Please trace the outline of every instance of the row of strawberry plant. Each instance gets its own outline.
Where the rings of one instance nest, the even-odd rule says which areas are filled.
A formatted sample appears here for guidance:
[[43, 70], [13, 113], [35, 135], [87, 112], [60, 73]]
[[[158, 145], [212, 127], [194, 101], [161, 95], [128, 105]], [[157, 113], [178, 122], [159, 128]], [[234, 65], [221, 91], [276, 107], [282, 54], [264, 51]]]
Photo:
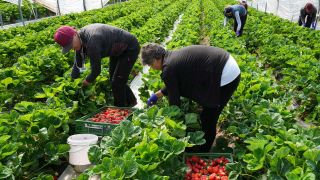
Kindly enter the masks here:
[[[305, 129], [295, 124], [294, 116], [296, 112], [288, 109], [292, 96], [290, 93], [286, 93], [281, 85], [278, 85], [276, 81], [272, 76], [272, 71], [261, 69], [258, 63], [259, 59], [254, 54], [250, 54], [245, 48], [246, 43], [244, 38], [236, 39], [231, 30], [221, 27], [223, 16], [221, 9], [211, 9], [212, 30], [211, 44], [217, 46], [228, 49], [236, 58], [242, 71], [242, 81], [233, 99], [225, 111], [225, 115], [226, 119], [223, 123], [230, 135], [235, 136], [235, 150], [237, 163], [228, 165], [229, 171], [233, 170], [228, 178], [232, 179], [243, 178], [298, 179], [301, 177], [315, 179], [319, 176], [319, 166], [320, 151], [317, 147], [319, 143], [318, 136], [320, 132], [319, 127], [312, 127], [309, 129]], [[225, 5], [226, 1], [215, 1], [220, 7]]]
[[45, 30], [49, 27], [68, 24], [70, 22], [72, 22], [78, 19], [81, 19], [88, 16], [93, 16], [98, 13], [102, 12], [106, 13], [106, 12], [110, 13], [110, 17], [108, 18], [112, 18], [109, 20], [113, 20], [119, 17], [125, 16], [133, 12], [138, 8], [136, 7], [141, 8], [144, 4], [145, 3], [137, 0], [131, 0], [133, 1], [122, 2], [124, 3], [119, 3], [107, 6], [101, 9], [88, 11], [80, 13], [72, 13], [67, 15], [59, 16], [52, 17], [47, 19], [43, 19], [40, 21], [33, 23], [31, 23], [25, 26], [21, 27], [22, 26], [14, 27], [4, 30], [0, 30], [0, 40], [3, 41], [7, 41], [17, 36], [24, 36], [31, 35], [29, 36], [35, 35], [32, 33], [39, 32]]
[[[1, 91], [5, 92], [1, 98], [2, 105], [8, 104], [9, 107], [22, 100], [29, 100], [33, 99], [33, 94], [36, 92], [41, 91], [41, 85], [50, 84], [53, 82], [56, 76], [61, 76], [68, 68], [68, 58], [60, 53], [58, 47], [53, 47], [51, 44], [50, 46], [35, 50], [25, 56], [20, 57], [18, 61], [14, 66], [1, 70], [0, 75], [3, 80], [1, 82]], [[128, 16], [125, 16], [129, 19], [121, 18], [110, 23], [122, 28], [129, 29], [132, 27], [138, 28], [139, 27], [146, 22], [149, 15], [155, 9], [155, 13], [160, 10], [160, 8], [167, 6], [170, 1], [164, 1], [155, 8], [150, 6], [146, 6], [140, 13], [134, 13]], [[71, 54], [69, 54], [69, 59], [72, 59]]]
[[261, 24], [272, 24], [272, 26], [268, 26], [267, 31], [280, 35], [285, 38], [289, 41], [297, 45], [310, 48], [311, 49], [316, 53], [316, 58], [320, 58], [319, 42], [318, 44], [320, 37], [320, 32], [308, 28], [304, 28], [295, 23], [290, 22], [290, 21], [271, 14], [268, 14], [261, 12], [252, 9], [250, 13], [253, 17], [257, 18]]
[[[65, 72], [65, 77], [61, 77], [57, 78], [55, 83], [51, 86], [43, 87], [43, 93], [35, 96], [44, 99], [46, 103], [21, 102], [15, 105], [14, 109], [9, 113], [2, 114], [0, 118], [6, 127], [3, 136], [7, 137], [7, 144], [15, 144], [17, 147], [8, 153], [1, 151], [9, 155], [2, 160], [0, 171], [4, 173], [5, 178], [12, 176], [30, 179], [30, 178], [40, 173], [36, 169], [41, 167], [46, 163], [58, 163], [57, 160], [61, 162], [61, 158], [66, 155], [66, 150], [64, 144], [66, 140], [66, 134], [70, 133], [69, 128], [70, 119], [75, 119], [81, 116], [96, 109], [96, 106], [107, 104], [111, 102], [110, 95], [111, 95], [107, 77], [108, 71], [104, 68], [100, 77], [98, 77], [95, 84], [85, 88], [78, 88], [81, 84], [81, 79], [77, 79], [73, 82], [68, 78], [69, 74]], [[13, 137], [15, 131], [13, 127], [23, 128], [19, 131], [31, 141], [25, 142]], [[22, 147], [32, 143], [37, 144], [37, 148], [42, 149], [47, 146], [45, 153], [36, 151], [34, 148], [26, 149]], [[180, 1], [175, 3], [180, 10], [184, 8], [181, 4], [186, 5], [186, 1]], [[12, 158], [21, 157], [20, 162], [14, 161], [10, 167], [8, 164]], [[31, 163], [26, 164], [25, 158], [32, 159], [35, 163]], [[54, 138], [53, 134], [62, 135], [54, 141], [50, 138]], [[39, 155], [24, 157], [22, 153], [29, 154]], [[159, 38], [163, 38], [166, 34], [161, 34]], [[162, 24], [170, 23], [163, 20]], [[48, 168], [43, 167], [40, 172]], [[47, 135], [50, 130], [50, 136]], [[174, 8], [173, 5], [169, 7]], [[64, 114], [60, 112], [63, 110]]]
[[[251, 14], [258, 16], [250, 16], [248, 23], [248, 34], [246, 37], [246, 44], [248, 49], [259, 56], [265, 67], [273, 70], [275, 76], [287, 91], [292, 93], [295, 97], [292, 103], [298, 107], [299, 114], [298, 118], [310, 122], [318, 124], [319, 115], [320, 115], [319, 95], [319, 79], [318, 79], [320, 67], [318, 49], [309, 48], [306, 44], [301, 44], [294, 38], [287, 37], [282, 31], [278, 31], [278, 19], [275, 19], [272, 23], [272, 18], [253, 11]], [[301, 30], [302, 33], [296, 32], [296, 34], [303, 37], [303, 32], [309, 30], [302, 29], [296, 25], [295, 26]], [[277, 24], [274, 26], [269, 26], [269, 24]], [[260, 29], [254, 32], [253, 29]], [[276, 45], [279, 48], [275, 48]], [[265, 28], [267, 26], [270, 28]]]
[[[0, 58], [2, 67], [8, 67], [15, 63], [19, 57], [33, 50], [38, 48], [42, 48], [50, 44], [54, 44], [53, 35], [56, 29], [63, 24], [57, 23], [53, 26], [49, 26], [46, 30], [38, 32], [31, 32], [30, 34], [23, 36], [18, 36], [8, 41], [2, 42], [0, 44]], [[135, 11], [124, 17], [122, 12], [128, 12], [124, 10], [116, 12], [110, 11], [105, 12], [97, 10], [99, 12], [81, 19], [77, 19], [73, 21], [68, 22], [67, 25], [73, 26], [79, 28], [92, 23], [108, 23], [112, 20], [115, 20], [121, 17], [123, 18], [117, 22], [124, 23], [123, 19], [128, 19], [128, 23], [131, 16], [133, 20], [132, 24], [136, 20], [138, 20], [137, 23], [142, 19], [150, 16], [153, 10], [147, 11], [146, 8], [147, 7], [154, 9], [162, 8], [169, 4], [168, 2], [164, 1], [164, 2], [156, 0], [149, 0], [140, 5], [140, 7], [145, 7], [141, 9], [146, 11], [142, 12]], [[135, 4], [129, 4], [129, 10], [133, 6], [136, 8]], [[152, 7], [152, 3], [159, 4], [159, 6]], [[126, 27], [130, 27], [129, 25]]]
[[[200, 17], [201, 13], [200, 8], [200, 0], [193, 0], [191, 6], [190, 4], [184, 12], [182, 19], [172, 37], [172, 39], [167, 45], [167, 49], [172, 49], [189, 45], [195, 44], [199, 44], [200, 40]], [[143, 86], [139, 88], [140, 96], [141, 100], [145, 103], [148, 97], [149, 99], [149, 90], [155, 92], [164, 86], [164, 84], [160, 78], [160, 72], [152, 69], [150, 69], [148, 73], [143, 75], [143, 82], [144, 82]], [[162, 100], [165, 101], [165, 99]]]

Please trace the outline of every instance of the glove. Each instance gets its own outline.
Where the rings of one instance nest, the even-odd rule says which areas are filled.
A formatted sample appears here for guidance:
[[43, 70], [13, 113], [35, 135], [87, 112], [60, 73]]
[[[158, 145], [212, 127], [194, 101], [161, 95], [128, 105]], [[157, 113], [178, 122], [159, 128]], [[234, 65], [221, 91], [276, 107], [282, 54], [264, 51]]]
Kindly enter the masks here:
[[236, 36], [239, 37], [240, 36], [240, 32], [238, 31], [236, 31]]
[[316, 29], [316, 22], [313, 22], [311, 25], [312, 30], [313, 29]]
[[85, 87], [89, 86], [90, 82], [89, 82], [86, 80], [84, 80], [83, 83], [83, 87]]
[[77, 67], [73, 67], [71, 74], [71, 78], [74, 79], [78, 78], [80, 75], [80, 71]]
[[152, 94], [151, 96], [147, 101], [147, 105], [150, 106], [151, 106], [157, 103], [158, 97], [157, 98], [156, 94]]

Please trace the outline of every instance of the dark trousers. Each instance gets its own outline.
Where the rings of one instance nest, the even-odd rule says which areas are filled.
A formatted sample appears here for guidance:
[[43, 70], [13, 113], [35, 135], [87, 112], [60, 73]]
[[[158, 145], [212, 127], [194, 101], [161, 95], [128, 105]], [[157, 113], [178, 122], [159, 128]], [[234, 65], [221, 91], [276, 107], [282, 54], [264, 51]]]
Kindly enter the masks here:
[[127, 84], [130, 73], [138, 57], [139, 51], [140, 51], [140, 47], [139, 46], [135, 46], [135, 48], [129, 48], [123, 53], [119, 56], [116, 56], [110, 57], [109, 72], [111, 84], [114, 100], [114, 105], [120, 107], [130, 107], [135, 106], [137, 102], [135, 97], [133, 93], [128, 84]]
[[202, 130], [205, 133], [204, 138], [206, 141], [205, 145], [197, 146], [193, 147], [186, 150], [188, 152], [209, 152], [210, 149], [215, 139], [216, 135], [216, 126], [220, 115], [223, 109], [231, 98], [232, 95], [237, 88], [240, 81], [240, 74], [237, 78], [230, 83], [224, 86], [220, 87], [220, 105], [222, 105], [218, 108], [203, 107], [203, 109], [200, 115], [201, 124]]
[[[313, 20], [312, 16], [310, 16], [308, 15], [305, 23], [305, 27], [310, 28], [312, 23], [312, 18]], [[302, 26], [301, 16], [300, 15], [298, 23], [300, 25], [298, 26]]]
[[[247, 18], [247, 14], [244, 16], [240, 16], [241, 24], [240, 35], [242, 35], [243, 31], [243, 29], [245, 25]], [[238, 24], [235, 18], [234, 19], [234, 30], [236, 33]]]

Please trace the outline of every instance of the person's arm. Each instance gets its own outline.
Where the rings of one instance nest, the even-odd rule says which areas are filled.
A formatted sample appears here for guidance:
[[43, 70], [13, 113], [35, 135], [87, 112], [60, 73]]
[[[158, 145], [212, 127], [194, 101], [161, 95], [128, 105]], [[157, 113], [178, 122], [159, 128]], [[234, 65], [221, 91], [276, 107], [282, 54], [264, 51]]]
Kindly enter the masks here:
[[87, 76], [86, 81], [90, 83], [94, 81], [97, 77], [98, 76], [100, 75], [101, 71], [101, 58], [100, 48], [99, 48], [96, 46], [88, 49], [88, 55], [90, 58], [91, 73]]
[[300, 19], [302, 23], [303, 26], [305, 26], [305, 22], [306, 14], [303, 9], [300, 11]]
[[162, 89], [158, 91], [154, 94], [159, 98], [162, 98], [164, 95], [162, 91]]
[[228, 21], [228, 18], [226, 16], [224, 19], [224, 26], [226, 26]]
[[78, 78], [80, 75], [80, 70], [79, 68], [83, 66], [83, 57], [81, 55], [80, 51], [76, 51], [75, 54], [73, 67], [72, 68], [71, 77], [74, 79]]
[[168, 68], [167, 72], [168, 71], [163, 80], [164, 80], [166, 86], [167, 96], [168, 94], [169, 104], [171, 105], [175, 105], [180, 106], [180, 96], [178, 84], [178, 80], [175, 74], [173, 69], [169, 70]]
[[234, 14], [238, 25], [237, 26], [237, 31], [238, 33], [241, 29], [241, 24], [242, 26], [240, 18], [239, 11], [236, 11]]
[[317, 10], [315, 9], [312, 13], [312, 21], [311, 19], [312, 24], [314, 21], [315, 23], [316, 17]]

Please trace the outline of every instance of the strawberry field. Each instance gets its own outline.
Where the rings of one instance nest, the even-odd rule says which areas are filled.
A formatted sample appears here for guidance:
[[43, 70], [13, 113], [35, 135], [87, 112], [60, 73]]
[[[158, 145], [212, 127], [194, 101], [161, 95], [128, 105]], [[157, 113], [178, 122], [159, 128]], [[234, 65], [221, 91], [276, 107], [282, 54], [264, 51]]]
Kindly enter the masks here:
[[[241, 82], [219, 120], [219, 134], [211, 152], [229, 154], [232, 158], [224, 156], [216, 157], [188, 156], [184, 153], [186, 148], [205, 143], [199, 124], [199, 106], [195, 103], [183, 98], [181, 107], [169, 106], [165, 97], [156, 106], [132, 111], [124, 111], [109, 109], [92, 118], [92, 122], [111, 122], [118, 125], [96, 145], [91, 147], [88, 154], [90, 160], [94, 165], [80, 175], [78, 179], [87, 179], [93, 175], [99, 175], [101, 179], [233, 179], [266, 179], [313, 180], [320, 179], [320, 32], [303, 28], [287, 20], [249, 8], [248, 17], [243, 36], [237, 38], [232, 30], [231, 23], [223, 28], [223, 10], [226, 5], [238, 3], [232, 0], [130, 0], [93, 11], [50, 18], [24, 26], [0, 31], [0, 179], [52, 179], [59, 177], [68, 164], [68, 156], [69, 146], [66, 139], [71, 135], [76, 134], [75, 121], [83, 116], [96, 111], [101, 107], [114, 105], [109, 81], [108, 58], [103, 59], [101, 74], [94, 83], [87, 87], [82, 87], [82, 81], [90, 72], [82, 73], [80, 78], [72, 80], [70, 76], [74, 53], [63, 54], [52, 38], [56, 29], [62, 25], [68, 25], [79, 28], [92, 23], [105, 23], [125, 29], [135, 35], [141, 44], [149, 42], [164, 43], [167, 49], [175, 49], [194, 44], [202, 44], [220, 47], [230, 52], [240, 66], [241, 72]], [[151, 91], [155, 92], [164, 86], [159, 72], [150, 69], [149, 73], [143, 74], [143, 84], [140, 88], [140, 99], [145, 103]], [[137, 61], [129, 80], [133, 80], [138, 72], [142, 72], [142, 64]], [[172, 37], [167, 43], [166, 39], [176, 24], [176, 29], [171, 33]], [[89, 62], [86, 68], [90, 69]]]

